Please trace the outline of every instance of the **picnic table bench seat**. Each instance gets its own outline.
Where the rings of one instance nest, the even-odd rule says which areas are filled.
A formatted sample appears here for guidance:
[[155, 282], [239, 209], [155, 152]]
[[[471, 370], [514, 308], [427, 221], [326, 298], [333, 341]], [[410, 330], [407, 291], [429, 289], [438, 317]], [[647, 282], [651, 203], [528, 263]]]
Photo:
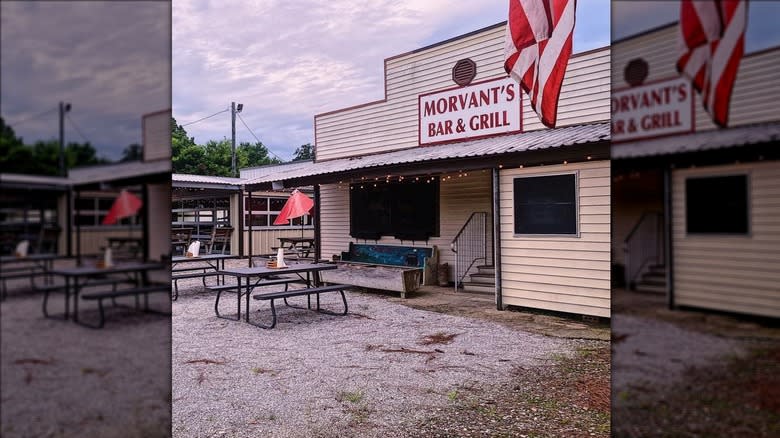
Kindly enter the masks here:
[[207, 287], [206, 281], [206, 277], [218, 276], [219, 274], [215, 271], [207, 271], [208, 268], [188, 268], [188, 270], [202, 269], [203, 272], [192, 273], [186, 274], [177, 274], [171, 276], [174, 286], [174, 290], [172, 300], [178, 300], [178, 280], [188, 279], [195, 278], [201, 278], [204, 287]]
[[[161, 283], [144, 286], [116, 290], [84, 293], [80, 296], [85, 300], [97, 300], [99, 312], [99, 322], [95, 325], [86, 323], [77, 319], [75, 321], [80, 324], [90, 328], [98, 329], [103, 327], [105, 322], [105, 312], [103, 304], [103, 300], [107, 298], [115, 299], [119, 297], [132, 296], [136, 296], [136, 304], [135, 308], [139, 309], [138, 297], [144, 295], [144, 306], [143, 311], [149, 313], [157, 313], [166, 314], [168, 313], [153, 310], [149, 308], [148, 297], [150, 293], [163, 292], [170, 292], [170, 285]], [[112, 302], [116, 306], [116, 301]]]
[[[290, 284], [305, 281], [299, 278], [293, 278], [281, 277], [279, 278], [267, 279], [261, 280], [251, 285], [252, 289], [259, 287], [278, 285], [284, 285], [287, 292]], [[240, 293], [240, 286], [236, 284], [232, 284], [230, 285], [220, 285], [212, 287], [209, 287], [210, 290], [218, 292], [215, 299], [215, 312], [218, 317], [222, 317], [219, 313], [219, 303], [222, 292]], [[240, 320], [240, 315], [238, 317]]]
[[[278, 299], [283, 299], [285, 304], [289, 307], [304, 309], [303, 307], [291, 305], [287, 302], [287, 298], [316, 295], [317, 298], [315, 311], [326, 314], [342, 316], [347, 315], [348, 311], [348, 305], [344, 291], [353, 287], [352, 285], [342, 284], [331, 284], [329, 285], [309, 288], [288, 290], [275, 292], [254, 294], [252, 298], [256, 300], [269, 301], [272, 313], [272, 320], [270, 325], [248, 321], [252, 324], [265, 329], [271, 329], [275, 327], [277, 322], [277, 315], [274, 301]], [[327, 292], [339, 292], [344, 306], [344, 311], [339, 313], [320, 308], [319, 295]], [[308, 309], [311, 310], [311, 305], [309, 301]]]

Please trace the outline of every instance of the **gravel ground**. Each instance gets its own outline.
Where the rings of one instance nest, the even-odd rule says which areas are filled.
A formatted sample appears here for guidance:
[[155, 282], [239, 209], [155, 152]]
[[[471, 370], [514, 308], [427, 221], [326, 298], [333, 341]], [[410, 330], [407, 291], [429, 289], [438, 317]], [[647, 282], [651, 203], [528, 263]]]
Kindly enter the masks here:
[[746, 352], [743, 346], [735, 340], [684, 329], [668, 322], [638, 316], [615, 314], [612, 319], [613, 352], [612, 361], [612, 389], [616, 392], [627, 390], [631, 387], [642, 387], [673, 384], [682, 377], [685, 371], [691, 367], [700, 367], [732, 357], [738, 357]]
[[[414, 428], [450, 406], [462, 391], [487, 385], [509, 384], [524, 370], [534, 370], [550, 364], [551, 358], [572, 357], [582, 348], [596, 342], [553, 338], [516, 330], [494, 322], [415, 309], [364, 293], [348, 292], [350, 314], [344, 318], [280, 306], [278, 326], [272, 330], [265, 330], [243, 323], [216, 318], [213, 311], [214, 293], [205, 292], [198, 280], [180, 281], [180, 297], [173, 307], [173, 436], [190, 437], [226, 436], [235, 437], [264, 435], [280, 437], [317, 436], [415, 436]], [[252, 318], [269, 318], [268, 304], [253, 301]], [[221, 312], [235, 314], [235, 295], [226, 295]], [[323, 305], [337, 308], [341, 301], [333, 294], [323, 297]]]
[[749, 318], [701, 311], [666, 309], [663, 297], [624, 291], [613, 292], [612, 347], [612, 434], [617, 437], [776, 437], [780, 435], [780, 333], [777, 325]]
[[[94, 330], [64, 321], [44, 318], [41, 311], [43, 295], [28, 290], [29, 284], [16, 282], [11, 284], [9, 296], [0, 306], [0, 361], [2, 410], [0, 414], [0, 436], [9, 437], [156, 437], [170, 435], [170, 360], [169, 319], [159, 315], [141, 314], [121, 309], [111, 309], [104, 329]], [[53, 313], [62, 313], [62, 295], [53, 294], [50, 303]], [[80, 316], [97, 317], [94, 304], [80, 304]], [[149, 301], [159, 310], [169, 306], [166, 297], [158, 295]]]

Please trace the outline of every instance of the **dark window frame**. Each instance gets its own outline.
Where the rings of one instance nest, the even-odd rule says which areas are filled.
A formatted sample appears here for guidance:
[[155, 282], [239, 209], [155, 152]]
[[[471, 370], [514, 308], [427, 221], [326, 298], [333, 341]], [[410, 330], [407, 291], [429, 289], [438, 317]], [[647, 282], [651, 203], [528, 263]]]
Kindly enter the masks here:
[[[695, 237], [718, 236], [751, 237], [752, 233], [751, 221], [752, 217], [751, 204], [751, 177], [749, 172], [735, 172], [731, 173], [696, 175], [686, 176], [683, 183], [684, 205], [685, 235]], [[702, 215], [701, 208], [690, 208], [690, 181], [709, 181], [711, 185], [714, 180], [721, 180], [731, 178], [738, 178], [744, 181], [744, 225], [744, 231], [715, 231], [703, 230], [699, 227], [700, 223], [694, 223], [695, 229], [691, 232], [691, 220], [702, 220], [698, 217], [692, 217], [691, 210], [698, 210], [697, 215]]]
[[[532, 238], [541, 237], [548, 237], [579, 238], [581, 233], [580, 218], [580, 210], [579, 199], [580, 195], [579, 188], [579, 171], [566, 171], [546, 174], [534, 174], [514, 176], [512, 182], [512, 190], [513, 198], [512, 202], [513, 220], [512, 230], [515, 237], [528, 237]], [[531, 232], [521, 229], [520, 225], [518, 207], [520, 207], [518, 193], [518, 180], [526, 180], [534, 178], [542, 179], [549, 178], [561, 177], [564, 176], [572, 176], [572, 181], [573, 197], [572, 201], [573, 209], [573, 232]]]

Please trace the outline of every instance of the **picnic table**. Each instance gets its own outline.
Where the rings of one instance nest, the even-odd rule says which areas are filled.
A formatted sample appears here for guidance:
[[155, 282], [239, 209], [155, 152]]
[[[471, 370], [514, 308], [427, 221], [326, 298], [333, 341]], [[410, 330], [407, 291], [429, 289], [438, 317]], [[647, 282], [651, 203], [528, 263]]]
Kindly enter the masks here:
[[139, 237], [107, 237], [108, 246], [117, 257], [136, 258], [139, 256], [142, 250], [143, 239]]
[[308, 237], [277, 237], [280, 243], [280, 247], [272, 247], [275, 249], [282, 248], [287, 251], [291, 251], [295, 253], [300, 257], [308, 258], [311, 252], [315, 249], [315, 239]]
[[43, 275], [45, 280], [46, 284], [51, 284], [51, 277], [50, 273], [56, 260], [69, 258], [67, 256], [50, 253], [45, 254], [29, 254], [23, 257], [19, 257], [12, 255], [8, 255], [0, 257], [0, 290], [0, 299], [5, 299], [7, 292], [7, 280], [19, 278], [29, 278], [32, 289], [39, 289], [33, 280], [38, 276]]
[[[161, 292], [169, 290], [170, 285], [149, 284], [147, 278], [148, 271], [165, 269], [166, 265], [154, 262], [126, 262], [107, 267], [100, 267], [94, 264], [73, 267], [55, 268], [50, 271], [51, 274], [64, 277], [65, 283], [63, 290], [65, 297], [65, 303], [64, 320], [68, 320], [70, 316], [70, 298], [73, 297], [73, 309], [72, 318], [73, 322], [92, 328], [102, 328], [105, 318], [103, 304], [103, 299], [109, 298], [113, 299], [123, 296], [135, 296], [135, 310], [140, 310], [139, 296], [144, 295], [144, 312], [155, 313], [162, 313], [149, 309], [148, 294], [154, 292]], [[100, 313], [100, 319], [98, 325], [91, 325], [79, 320], [78, 313], [78, 305], [81, 292], [84, 287], [111, 284], [113, 286], [111, 291], [85, 293], [83, 298], [89, 300], [97, 300]], [[48, 314], [48, 302], [50, 290], [46, 290], [44, 295], [43, 308], [43, 313], [46, 318], [54, 318]], [[118, 283], [131, 283], [135, 287], [123, 289], [116, 289]]]
[[[204, 286], [207, 286], [205, 281], [206, 277], [216, 276], [218, 286], [220, 283], [220, 278], [217, 272], [225, 268], [225, 260], [239, 258], [239, 255], [223, 254], [201, 254], [196, 257], [176, 256], [172, 257], [171, 262], [171, 277], [174, 285], [173, 298], [174, 301], [178, 299], [178, 280], [193, 278], [201, 278]], [[191, 265], [199, 262], [200, 266], [177, 267], [177, 265]]]
[[[236, 322], [241, 320], [241, 301], [243, 297], [246, 302], [246, 310], [245, 321], [250, 324], [267, 329], [275, 328], [277, 317], [274, 300], [282, 298], [288, 307], [303, 308], [298, 306], [292, 306], [287, 302], [287, 298], [299, 296], [307, 296], [308, 304], [306, 309], [334, 315], [346, 315], [348, 311], [347, 302], [343, 291], [353, 286], [340, 284], [321, 286], [319, 278], [319, 272], [338, 268], [335, 264], [323, 263], [298, 263], [291, 264], [286, 268], [252, 267], [232, 268], [219, 271], [219, 274], [236, 277], [236, 285], [224, 286], [219, 289], [215, 303], [215, 314], [221, 318], [230, 319], [219, 314], [219, 296], [224, 291], [236, 292], [237, 298], [237, 311]], [[251, 321], [249, 317], [250, 311], [250, 295], [254, 288], [273, 285], [285, 284], [285, 290], [276, 292], [264, 292], [254, 295], [253, 299], [270, 301], [272, 316], [272, 322], [268, 325]], [[344, 307], [344, 311], [340, 313], [331, 312], [320, 308], [320, 294], [328, 292], [340, 292]], [[303, 289], [288, 290], [287, 284], [298, 281], [294, 278], [279, 278], [279, 274], [296, 274], [307, 286]], [[315, 295], [317, 300], [316, 309], [312, 309], [311, 295]]]

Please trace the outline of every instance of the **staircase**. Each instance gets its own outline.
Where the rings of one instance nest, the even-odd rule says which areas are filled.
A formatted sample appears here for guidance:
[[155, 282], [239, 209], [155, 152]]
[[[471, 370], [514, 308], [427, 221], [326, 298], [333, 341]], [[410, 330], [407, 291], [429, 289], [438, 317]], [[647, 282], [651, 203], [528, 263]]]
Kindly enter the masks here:
[[479, 266], [476, 266], [478, 272], [469, 274], [470, 281], [465, 281], [461, 282], [464, 291], [469, 292], [484, 293], [494, 295], [495, 293], [495, 267], [492, 265], [483, 265]]
[[640, 276], [635, 283], [635, 290], [643, 292], [665, 294], [667, 290], [666, 277], [666, 266], [662, 265], [653, 265], [648, 267], [647, 271]]
[[[451, 242], [451, 249], [455, 254], [454, 275], [456, 291], [470, 285], [469, 290], [486, 290], [490, 288], [493, 293], [494, 273], [492, 264], [488, 266], [487, 239], [487, 212], [473, 212]], [[472, 280], [468, 282], [462, 281], [468, 276]], [[483, 263], [482, 267], [477, 263]], [[482, 268], [491, 268], [489, 270]]]

